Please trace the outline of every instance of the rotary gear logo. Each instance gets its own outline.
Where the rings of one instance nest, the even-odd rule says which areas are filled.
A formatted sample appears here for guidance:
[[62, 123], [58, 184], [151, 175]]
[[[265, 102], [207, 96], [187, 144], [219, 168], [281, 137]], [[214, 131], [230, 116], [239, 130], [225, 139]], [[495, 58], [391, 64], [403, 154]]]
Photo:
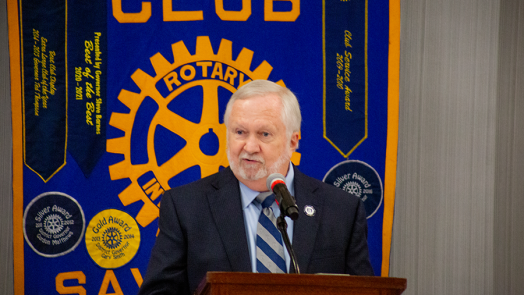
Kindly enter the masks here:
[[108, 227], [104, 232], [102, 236], [102, 239], [104, 246], [110, 249], [114, 249], [118, 247], [121, 244], [122, 240], [122, 236], [118, 228], [112, 227]]
[[354, 181], [350, 181], [343, 186], [343, 189], [347, 192], [353, 194], [358, 197], [360, 198], [362, 194], [362, 189], [360, 185], [356, 182]]
[[48, 216], [47, 216], [44, 221], [44, 229], [51, 234], [56, 234], [60, 232], [63, 228], [62, 222], [63, 222], [62, 218], [56, 214], [52, 214]]
[[[268, 79], [273, 67], [265, 61], [251, 71], [253, 51], [243, 48], [235, 59], [232, 58], [232, 42], [223, 38], [215, 55], [208, 36], [199, 36], [196, 40], [195, 54], [191, 54], [182, 41], [172, 44], [174, 62], [170, 63], [160, 52], [149, 58], [157, 76], [153, 77], [138, 68], [130, 77], [142, 91], [137, 93], [122, 89], [118, 97], [119, 101], [130, 109], [129, 113], [112, 113], [109, 124], [123, 131], [125, 135], [121, 137], [107, 140], [107, 152], [124, 155], [124, 160], [109, 167], [111, 180], [130, 178], [131, 184], [118, 195], [124, 207], [140, 201], [144, 203], [135, 220], [144, 228], [159, 216], [159, 198], [165, 190], [170, 189], [169, 180], [188, 169], [198, 165], [202, 178], [219, 171], [220, 167], [228, 167], [228, 161], [226, 155], [226, 127], [220, 121], [218, 93], [224, 89], [232, 94], [241, 86], [254, 79]], [[156, 103], [157, 109], [148, 126], [139, 128], [147, 128], [147, 162], [138, 164], [132, 162], [132, 134], [137, 126], [136, 121], [137, 112], [144, 102], [152, 100]], [[203, 104], [199, 122], [195, 123], [183, 117], [169, 107], [171, 102], [196, 88], [201, 88], [203, 92]], [[166, 129], [183, 139], [185, 146], [164, 162], [158, 160], [155, 143], [157, 129]], [[214, 134], [218, 142], [218, 150], [204, 153], [199, 146], [206, 134]], [[301, 154], [295, 153], [292, 162], [298, 165]], [[280, 80], [278, 84], [285, 87], [284, 81]]]

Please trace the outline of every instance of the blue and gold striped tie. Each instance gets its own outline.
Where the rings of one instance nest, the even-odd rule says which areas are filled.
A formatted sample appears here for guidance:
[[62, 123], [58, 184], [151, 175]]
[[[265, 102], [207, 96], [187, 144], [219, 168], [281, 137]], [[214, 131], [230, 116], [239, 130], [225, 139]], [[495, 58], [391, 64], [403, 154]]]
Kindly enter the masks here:
[[271, 206], [275, 200], [274, 194], [267, 196], [267, 193], [262, 193], [257, 196], [257, 201], [261, 203], [262, 207], [262, 211], [260, 215], [257, 227], [256, 249], [257, 263], [257, 272], [262, 273], [286, 273], [286, 267], [282, 242], [282, 237], [276, 226], [276, 218], [271, 207]]

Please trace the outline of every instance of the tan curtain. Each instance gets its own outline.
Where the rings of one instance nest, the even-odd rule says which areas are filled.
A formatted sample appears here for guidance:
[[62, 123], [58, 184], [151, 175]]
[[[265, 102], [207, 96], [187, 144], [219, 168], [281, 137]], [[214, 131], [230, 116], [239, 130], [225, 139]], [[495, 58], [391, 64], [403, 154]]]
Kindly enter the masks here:
[[408, 288], [404, 294], [524, 294], [524, 178], [524, 2], [517, 0], [469, 1], [424, 0], [401, 2], [401, 42], [399, 143], [395, 219], [394, 223], [390, 275], [408, 278]]

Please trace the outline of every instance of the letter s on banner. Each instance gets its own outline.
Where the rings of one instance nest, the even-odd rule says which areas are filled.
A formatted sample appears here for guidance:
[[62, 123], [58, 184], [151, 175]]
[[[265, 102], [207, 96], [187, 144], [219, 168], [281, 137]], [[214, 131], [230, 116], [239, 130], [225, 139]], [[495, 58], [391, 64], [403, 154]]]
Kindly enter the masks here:
[[60, 273], [56, 276], [55, 280], [56, 290], [59, 294], [75, 294], [86, 295], [86, 290], [81, 286], [74, 286], [64, 287], [64, 280], [76, 279], [78, 282], [78, 284], [86, 284], [86, 278], [85, 274], [81, 271], [75, 271], [71, 272]]

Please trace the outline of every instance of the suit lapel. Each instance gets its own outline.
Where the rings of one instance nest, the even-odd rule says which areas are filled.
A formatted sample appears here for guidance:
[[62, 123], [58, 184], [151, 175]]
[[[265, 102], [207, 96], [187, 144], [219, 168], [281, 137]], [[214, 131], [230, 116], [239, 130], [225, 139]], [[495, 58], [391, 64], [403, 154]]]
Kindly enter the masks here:
[[[215, 192], [208, 194], [208, 199], [211, 209], [212, 215], [225, 248], [230, 262], [232, 271], [251, 272], [251, 261], [249, 255], [248, 247], [238, 181], [229, 168], [221, 172], [216, 182], [212, 184], [215, 188]], [[292, 245], [297, 257], [298, 263], [302, 272], [306, 272], [311, 258], [320, 222], [320, 217], [322, 210], [323, 200], [315, 196], [314, 192], [318, 187], [311, 182], [307, 176], [294, 167], [295, 176], [294, 180], [295, 196], [300, 213], [299, 219], [294, 222], [294, 229]], [[304, 213], [304, 207], [309, 205], [313, 207], [316, 211], [314, 216], [309, 216]]]
[[208, 199], [211, 209], [212, 215], [225, 248], [230, 262], [232, 271], [251, 272], [251, 264], [249, 256], [247, 240], [245, 229], [239, 186], [238, 182], [230, 168], [227, 168], [219, 174], [218, 180], [213, 185], [216, 190], [212, 193], [208, 195]]
[[[320, 222], [320, 216], [322, 212], [323, 200], [315, 196], [314, 192], [318, 187], [308, 180], [309, 177], [300, 172], [296, 167], [294, 172], [295, 172], [294, 182], [295, 196], [300, 213], [299, 217], [294, 223], [294, 228], [292, 245], [297, 257], [298, 262], [301, 272], [307, 272], [307, 268], [309, 264], [314, 246]], [[304, 213], [304, 206], [312, 206], [316, 211], [314, 216], [309, 216]]]

